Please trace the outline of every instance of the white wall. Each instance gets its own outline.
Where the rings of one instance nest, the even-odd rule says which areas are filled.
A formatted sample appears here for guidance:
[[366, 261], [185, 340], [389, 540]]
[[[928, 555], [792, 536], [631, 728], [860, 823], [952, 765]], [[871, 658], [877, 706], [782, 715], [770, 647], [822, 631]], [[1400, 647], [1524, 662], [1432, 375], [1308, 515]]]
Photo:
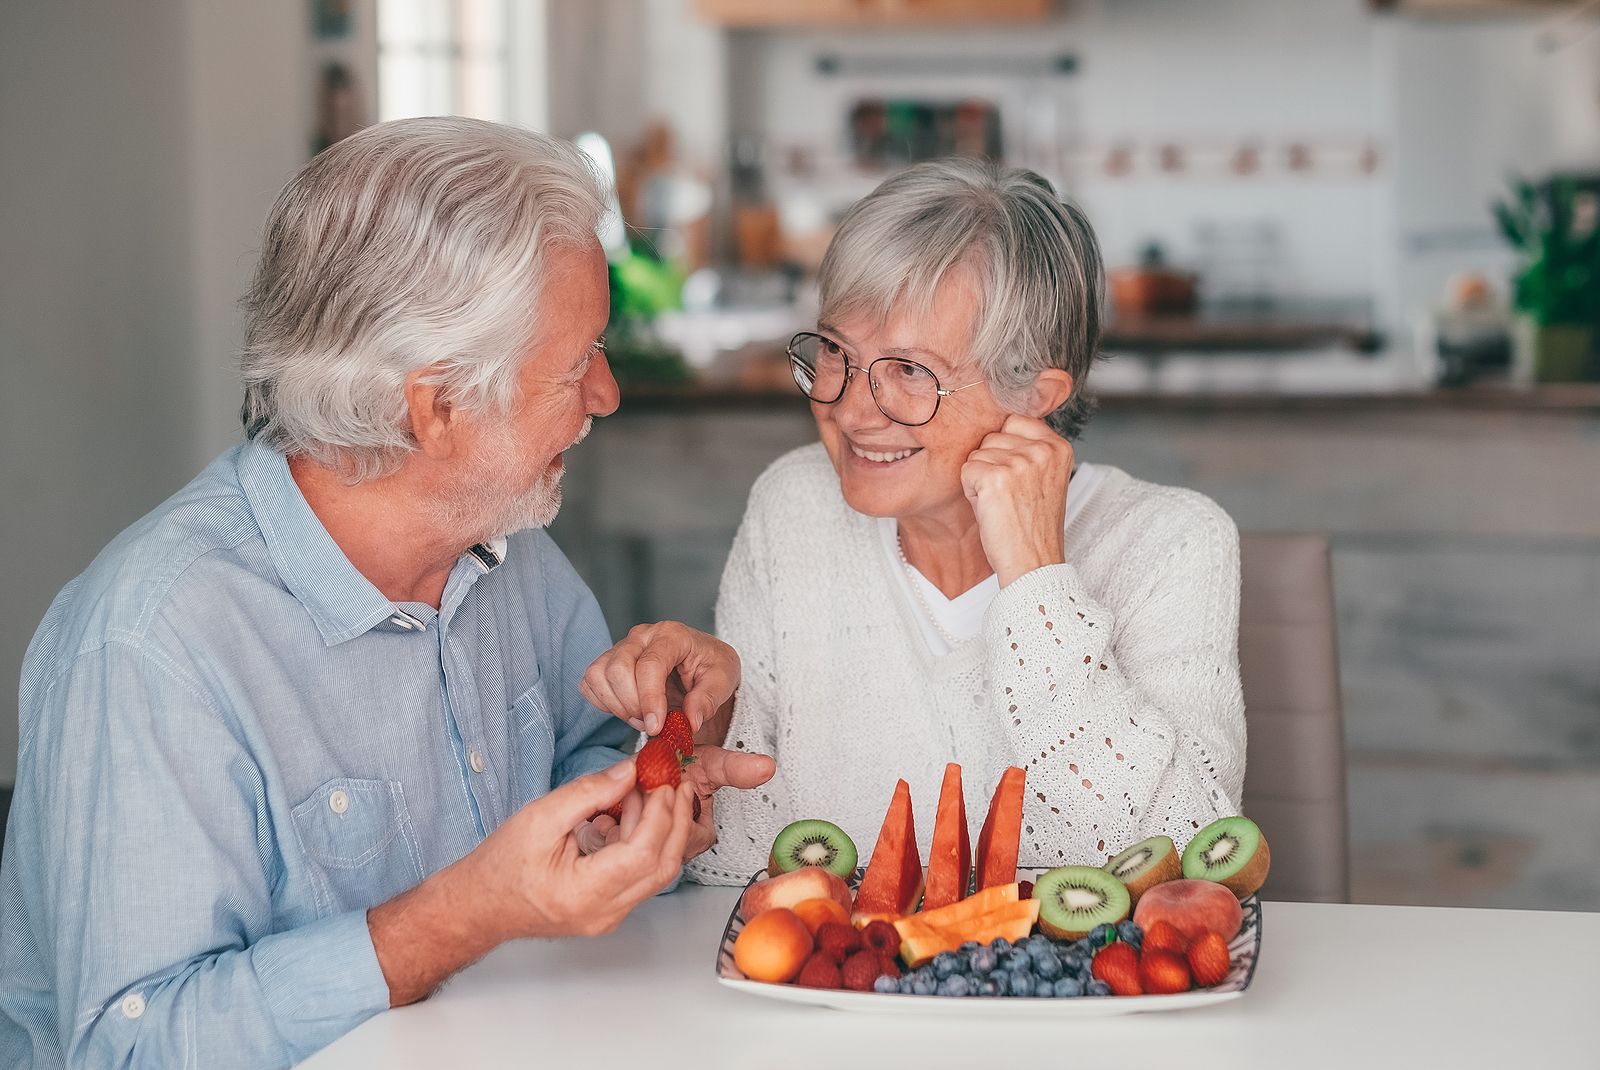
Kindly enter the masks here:
[[146, 0], [138, 5], [59, 0], [7, 6], [0, 46], [0, 454], [0, 606], [0, 784], [13, 780], [17, 739], [16, 688], [25, 647], [51, 598], [111, 537], [183, 484], [209, 456], [236, 437], [238, 396], [231, 365], [239, 331], [235, 303], [270, 195], [306, 156], [302, 63], [307, 13], [300, 4], [253, 4], [245, 0]]
[[[1600, 169], [1600, 35], [1577, 23], [1567, 48], [1548, 56], [1532, 47], [1540, 23], [1531, 19], [1426, 20], [1374, 15], [1366, 0], [1072, 0], [1052, 22], [1026, 27], [743, 32], [733, 35], [730, 62], [733, 127], [766, 134], [778, 145], [813, 145], [837, 162], [847, 104], [860, 96], [925, 85], [948, 96], [954, 83], [937, 59], [958, 54], [1016, 58], [1073, 53], [1081, 67], [1069, 78], [974, 77], [965, 84], [1005, 100], [1031, 96], [1066, 143], [1099, 145], [1125, 137], [1147, 144], [1167, 140], [1358, 142], [1371, 136], [1381, 152], [1379, 172], [1369, 178], [1348, 174], [1170, 177], [1149, 170], [1115, 180], [1070, 154], [1055, 173], [1090, 213], [1111, 265], [1132, 262], [1145, 240], [1160, 239], [1179, 259], [1196, 254], [1195, 225], [1201, 221], [1271, 220], [1279, 226], [1286, 250], [1283, 297], [1374, 297], [1381, 322], [1400, 331], [1411, 311], [1436, 297], [1449, 270], [1472, 265], [1503, 274], [1510, 259], [1493, 234], [1487, 204], [1511, 168], [1537, 173], [1555, 165]], [[818, 75], [813, 62], [820, 53], [849, 57], [922, 56], [930, 59], [925, 76]], [[1444, 260], [1416, 249], [1442, 232], [1458, 235]], [[874, 183], [866, 177], [841, 193], [861, 193]]]

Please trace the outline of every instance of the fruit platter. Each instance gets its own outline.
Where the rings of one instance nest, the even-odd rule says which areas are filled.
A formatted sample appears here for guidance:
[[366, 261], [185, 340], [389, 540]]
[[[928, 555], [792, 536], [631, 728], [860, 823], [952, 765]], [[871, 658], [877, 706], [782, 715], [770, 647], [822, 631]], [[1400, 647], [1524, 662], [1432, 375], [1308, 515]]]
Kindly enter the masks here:
[[753, 995], [849, 1010], [917, 1013], [954, 1011], [1012, 1016], [1102, 1016], [1198, 1007], [1239, 997], [1249, 987], [1260, 952], [1262, 929], [1259, 890], [1271, 861], [1266, 839], [1248, 817], [1223, 817], [1198, 830], [1181, 851], [1168, 836], [1152, 836], [1110, 857], [1102, 866], [1018, 867], [1025, 772], [1015, 767], [1001, 777], [976, 845], [971, 844], [958, 764], [947, 766], [926, 867], [920, 857], [908, 784], [899, 781], [869, 861], [861, 868], [856, 846], [840, 827], [820, 818], [792, 822], [775, 839], [767, 868], [751, 877], [722, 932], [715, 965], [720, 983]]

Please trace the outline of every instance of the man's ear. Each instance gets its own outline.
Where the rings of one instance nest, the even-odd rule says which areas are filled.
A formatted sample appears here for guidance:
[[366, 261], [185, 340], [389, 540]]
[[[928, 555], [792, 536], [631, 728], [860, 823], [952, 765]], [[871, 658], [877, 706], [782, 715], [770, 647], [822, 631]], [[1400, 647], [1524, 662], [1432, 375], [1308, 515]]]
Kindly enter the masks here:
[[1042, 419], [1068, 401], [1073, 391], [1075, 379], [1064, 369], [1050, 368], [1041, 371], [1031, 389], [1026, 411], [1028, 415]]
[[436, 369], [428, 368], [412, 372], [406, 378], [403, 390], [407, 405], [411, 432], [420, 450], [433, 458], [444, 458], [450, 456], [456, 448], [455, 440], [461, 426], [459, 413], [444, 394], [438, 382], [428, 376]]

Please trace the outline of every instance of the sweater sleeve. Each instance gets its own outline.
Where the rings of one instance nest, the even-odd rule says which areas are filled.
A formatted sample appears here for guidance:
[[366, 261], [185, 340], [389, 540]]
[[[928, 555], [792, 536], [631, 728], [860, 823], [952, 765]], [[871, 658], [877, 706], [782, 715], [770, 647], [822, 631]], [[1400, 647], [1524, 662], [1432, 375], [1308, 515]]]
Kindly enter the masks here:
[[1152, 834], [1166, 833], [1181, 847], [1204, 822], [1237, 812], [1245, 764], [1245, 728], [1237, 651], [1239, 592], [1238, 535], [1230, 518], [1206, 498], [1163, 499], [1168, 511], [1151, 519], [1144, 538], [1132, 547], [1122, 567], [1146, 572], [1138, 593], [1116, 614], [1093, 598], [1072, 563], [1036, 569], [1003, 588], [985, 617], [984, 628], [997, 712], [1028, 772], [1023, 850], [1048, 863], [1042, 843], [1054, 847], [1055, 863], [1101, 864], [1110, 854]]
[[[738, 652], [742, 665], [742, 679], [725, 743], [726, 749], [777, 755], [779, 701], [776, 676], [772, 586], [760, 509], [762, 487], [758, 484], [725, 566], [716, 607], [716, 634]], [[781, 762], [771, 782], [752, 790], [722, 789], [715, 796], [713, 809], [719, 837], [715, 846], [685, 864], [685, 877], [697, 883], [713, 885], [744, 885], [753, 873], [766, 866], [771, 845], [780, 827], [778, 802], [784, 773]]]

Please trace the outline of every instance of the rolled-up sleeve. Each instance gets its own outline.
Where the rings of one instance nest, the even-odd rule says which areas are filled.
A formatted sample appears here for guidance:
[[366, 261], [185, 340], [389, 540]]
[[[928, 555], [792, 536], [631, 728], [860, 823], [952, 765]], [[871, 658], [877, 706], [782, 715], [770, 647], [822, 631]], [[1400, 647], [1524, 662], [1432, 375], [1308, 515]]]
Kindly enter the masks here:
[[129, 640], [86, 651], [51, 686], [35, 730], [23, 741], [13, 821], [18, 883], [34, 928], [32, 942], [55, 969], [55, 1023], [68, 1065], [150, 1067], [211, 1066], [278, 1067], [300, 1060], [388, 1006], [388, 992], [361, 910], [337, 914], [288, 928], [274, 915], [272, 889], [282, 876], [276, 838], [259, 767], [235, 729], [180, 666], [160, 651]]

